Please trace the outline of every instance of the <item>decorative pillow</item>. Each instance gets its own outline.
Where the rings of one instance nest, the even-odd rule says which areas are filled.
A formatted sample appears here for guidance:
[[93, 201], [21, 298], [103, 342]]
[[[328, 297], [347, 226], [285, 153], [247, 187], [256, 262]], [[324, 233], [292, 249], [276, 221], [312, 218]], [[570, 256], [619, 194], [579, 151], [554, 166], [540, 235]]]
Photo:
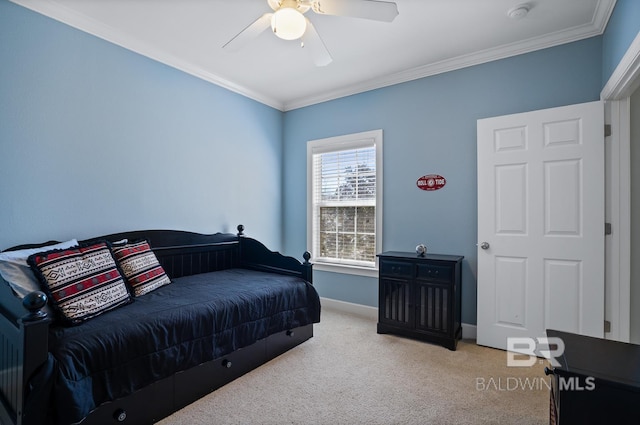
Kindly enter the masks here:
[[27, 262], [28, 257], [33, 254], [47, 250], [60, 249], [64, 249], [78, 246], [78, 242], [75, 238], [68, 241], [37, 248], [2, 252], [0, 254], [0, 275], [9, 285], [17, 296], [24, 298], [28, 293], [42, 289], [39, 284], [38, 279]]
[[28, 262], [50, 296], [52, 304], [60, 313], [65, 323], [72, 324], [77, 324], [122, 305], [130, 303], [132, 299], [125, 282], [117, 267], [116, 263], [106, 242], [101, 242], [95, 244], [62, 250], [54, 250], [33, 254], [28, 258]]
[[114, 255], [122, 271], [128, 282], [133, 289], [136, 297], [141, 296], [154, 290], [160, 287], [172, 283], [155, 256], [147, 241], [134, 242], [121, 246], [111, 247]]

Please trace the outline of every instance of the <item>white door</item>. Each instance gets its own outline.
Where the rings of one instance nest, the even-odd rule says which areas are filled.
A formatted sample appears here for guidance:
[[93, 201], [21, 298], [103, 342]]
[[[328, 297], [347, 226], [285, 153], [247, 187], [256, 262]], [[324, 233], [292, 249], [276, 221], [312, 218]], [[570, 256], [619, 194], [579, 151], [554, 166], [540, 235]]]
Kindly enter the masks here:
[[582, 104], [479, 120], [477, 124], [478, 190], [478, 257], [477, 344], [506, 349], [507, 337], [544, 337], [548, 328], [593, 336], [604, 337], [604, 109], [602, 101]]

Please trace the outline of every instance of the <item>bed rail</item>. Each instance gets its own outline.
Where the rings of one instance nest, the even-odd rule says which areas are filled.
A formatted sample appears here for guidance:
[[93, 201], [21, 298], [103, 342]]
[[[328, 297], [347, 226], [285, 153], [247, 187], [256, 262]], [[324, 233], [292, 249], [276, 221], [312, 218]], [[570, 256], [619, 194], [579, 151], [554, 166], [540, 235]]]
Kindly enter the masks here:
[[306, 252], [303, 255], [304, 261], [303, 263], [292, 257], [288, 257], [276, 252], [268, 250], [263, 244], [256, 240], [251, 238], [243, 237], [240, 242], [241, 267], [256, 270], [292, 275], [300, 277], [310, 283], [313, 283], [312, 278], [312, 265], [309, 261], [310, 257], [310, 253]]
[[46, 297], [44, 293], [37, 291], [30, 294], [21, 301], [12, 294], [7, 284], [0, 278], [0, 337], [0, 423], [22, 425], [38, 423], [37, 412], [26, 412], [24, 408], [27, 386], [30, 378], [36, 371], [47, 360], [48, 330], [50, 320], [41, 309], [46, 303]]

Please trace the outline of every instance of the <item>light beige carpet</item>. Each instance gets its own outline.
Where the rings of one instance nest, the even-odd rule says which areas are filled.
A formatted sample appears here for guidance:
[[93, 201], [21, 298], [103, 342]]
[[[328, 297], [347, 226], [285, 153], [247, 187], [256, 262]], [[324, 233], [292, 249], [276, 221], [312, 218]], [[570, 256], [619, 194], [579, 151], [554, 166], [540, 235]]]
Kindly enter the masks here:
[[160, 425], [195, 424], [328, 424], [549, 424], [549, 380], [543, 373], [544, 365], [537, 363], [532, 367], [507, 367], [506, 352], [479, 346], [469, 339], [459, 342], [457, 352], [436, 345], [390, 335], [377, 335], [375, 321], [324, 309], [320, 323], [314, 327], [314, 338], [192, 404], [161, 421]]

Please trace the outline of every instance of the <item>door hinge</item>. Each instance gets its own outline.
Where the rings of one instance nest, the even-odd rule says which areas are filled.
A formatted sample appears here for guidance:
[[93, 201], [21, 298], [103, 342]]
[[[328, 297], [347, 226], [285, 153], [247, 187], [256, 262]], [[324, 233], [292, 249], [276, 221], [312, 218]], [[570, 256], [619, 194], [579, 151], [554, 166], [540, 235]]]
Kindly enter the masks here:
[[604, 332], [606, 333], [611, 332], [611, 322], [606, 320], [604, 322]]
[[604, 129], [604, 136], [607, 137], [611, 136], [612, 134], [612, 128], [610, 124], [605, 124]]
[[611, 223], [605, 223], [605, 235], [611, 235], [612, 233], [612, 227]]

